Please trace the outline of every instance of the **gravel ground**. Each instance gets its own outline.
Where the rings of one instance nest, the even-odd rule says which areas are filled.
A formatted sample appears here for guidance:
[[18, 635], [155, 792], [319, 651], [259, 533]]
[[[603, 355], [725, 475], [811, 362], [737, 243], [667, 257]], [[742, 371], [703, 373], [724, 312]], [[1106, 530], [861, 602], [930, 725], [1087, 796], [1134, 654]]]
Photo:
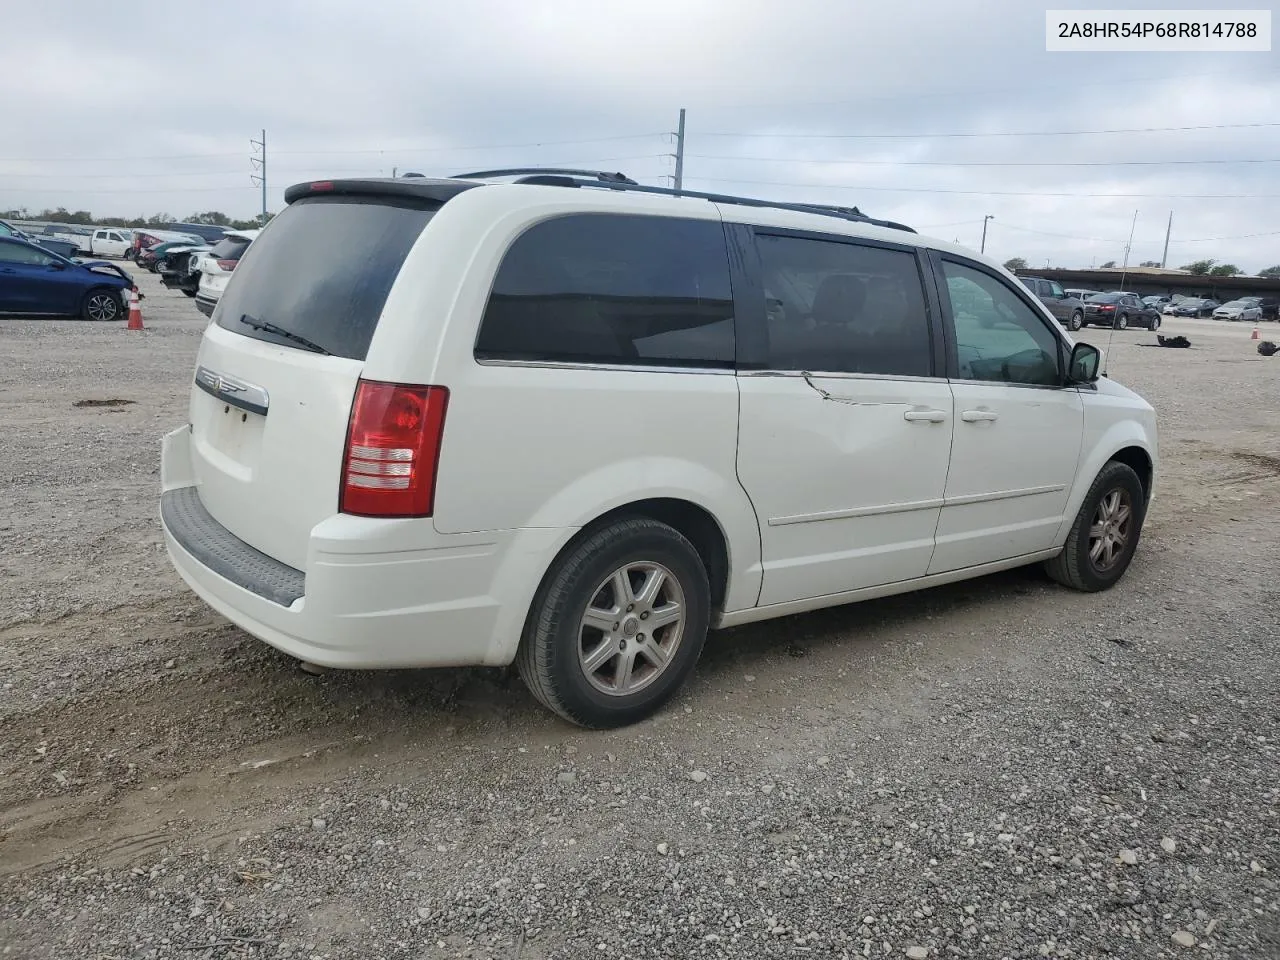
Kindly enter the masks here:
[[[114, 958], [1047, 957], [1280, 957], [1280, 680], [1276, 667], [1280, 589], [1280, 359], [1262, 360], [1241, 325], [1170, 321], [1195, 347], [1160, 351], [1145, 330], [1113, 335], [1111, 373], [1146, 394], [1160, 410], [1163, 474], [1141, 551], [1123, 584], [1103, 595], [1073, 595], [1031, 570], [715, 634], [688, 690], [658, 718], [621, 732], [584, 733], [542, 712], [507, 670], [307, 674], [196, 602], [166, 565], [156, 521], [159, 435], [181, 421], [202, 321], [190, 302], [142, 275], [146, 332], [68, 322], [0, 321], [3, 504], [0, 522], [0, 950], [6, 958]], [[1109, 334], [1087, 330], [1081, 337], [1106, 347]]]

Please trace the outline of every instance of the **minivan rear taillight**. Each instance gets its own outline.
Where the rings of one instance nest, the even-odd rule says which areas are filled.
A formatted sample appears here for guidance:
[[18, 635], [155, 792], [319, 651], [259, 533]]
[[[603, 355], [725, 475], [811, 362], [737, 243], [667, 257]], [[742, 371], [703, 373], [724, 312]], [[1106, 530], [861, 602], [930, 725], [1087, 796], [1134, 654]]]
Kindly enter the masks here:
[[427, 517], [433, 514], [435, 484], [448, 395], [446, 387], [396, 384], [361, 379], [355, 393], [343, 462], [339, 510], [349, 514], [379, 517]]
[[218, 259], [216, 262], [220, 269], [230, 272], [236, 267], [238, 260], [232, 259]]

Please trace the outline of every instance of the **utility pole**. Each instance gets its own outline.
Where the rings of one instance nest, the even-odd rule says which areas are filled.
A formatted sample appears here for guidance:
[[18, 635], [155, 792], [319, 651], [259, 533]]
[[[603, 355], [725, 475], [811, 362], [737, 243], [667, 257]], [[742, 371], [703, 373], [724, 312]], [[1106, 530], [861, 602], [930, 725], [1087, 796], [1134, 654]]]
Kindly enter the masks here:
[[1172, 218], [1172, 210], [1169, 215], [1169, 216], [1165, 242], [1160, 266], [1163, 268], [1167, 268], [1167, 255], [1171, 232]]
[[261, 222], [264, 227], [267, 221], [267, 175], [266, 168], [267, 162], [266, 139], [266, 132], [263, 128], [260, 140], [250, 140], [254, 153], [250, 158], [251, 167], [260, 173], [251, 175], [251, 182], [261, 185]]
[[396, 178], [398, 167], [393, 165], [392, 178]]
[[677, 193], [682, 189], [683, 163], [684, 155], [685, 129], [685, 122], [686, 112], [685, 108], [681, 108], [679, 112], [678, 129], [676, 135], [676, 143], [674, 181], [674, 188]]
[[980, 248], [980, 253], [985, 253], [985, 243], [987, 232], [987, 224], [989, 220], [994, 219], [994, 215], [985, 215], [983, 221], [983, 225], [982, 238]]

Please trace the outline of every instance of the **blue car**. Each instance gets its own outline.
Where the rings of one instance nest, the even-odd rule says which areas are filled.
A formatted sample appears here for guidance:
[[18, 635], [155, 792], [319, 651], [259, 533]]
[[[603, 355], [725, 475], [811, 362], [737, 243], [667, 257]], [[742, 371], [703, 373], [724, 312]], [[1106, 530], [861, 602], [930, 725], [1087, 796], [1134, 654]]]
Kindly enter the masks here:
[[132, 279], [118, 267], [104, 261], [77, 261], [56, 254], [37, 244], [0, 234], [0, 314], [69, 316], [98, 321], [120, 320], [126, 309], [125, 292], [133, 288]]

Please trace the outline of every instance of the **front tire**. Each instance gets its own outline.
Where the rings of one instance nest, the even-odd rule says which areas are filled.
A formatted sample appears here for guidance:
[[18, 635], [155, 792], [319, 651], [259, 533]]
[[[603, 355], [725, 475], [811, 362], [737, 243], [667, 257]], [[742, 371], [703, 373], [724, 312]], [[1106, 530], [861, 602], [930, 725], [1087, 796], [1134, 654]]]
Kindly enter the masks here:
[[1104, 467], [1092, 485], [1072, 526], [1062, 553], [1045, 563], [1046, 573], [1057, 582], [1080, 591], [1095, 592], [1108, 589], [1120, 580], [1130, 564], [1136, 550], [1145, 516], [1145, 492], [1137, 473], [1126, 464], [1111, 460]]
[[84, 320], [98, 322], [109, 322], [119, 319], [122, 312], [120, 298], [115, 292], [107, 289], [95, 289], [86, 294], [81, 306], [80, 315]]
[[1151, 318], [1148, 325], [1150, 330], [1153, 332], [1158, 330], [1161, 326], [1162, 320], [1159, 316], [1156, 316]]
[[710, 588], [706, 569], [694, 546], [674, 528], [645, 517], [618, 521], [588, 535], [558, 560], [539, 589], [526, 623], [516, 661], [519, 674], [540, 703], [571, 722], [594, 729], [620, 727], [651, 716], [678, 690], [693, 670], [704, 644], [710, 621]]
[[1115, 328], [1118, 330], [1123, 330], [1127, 329], [1129, 319], [1127, 314], [1122, 314], [1115, 320]]

